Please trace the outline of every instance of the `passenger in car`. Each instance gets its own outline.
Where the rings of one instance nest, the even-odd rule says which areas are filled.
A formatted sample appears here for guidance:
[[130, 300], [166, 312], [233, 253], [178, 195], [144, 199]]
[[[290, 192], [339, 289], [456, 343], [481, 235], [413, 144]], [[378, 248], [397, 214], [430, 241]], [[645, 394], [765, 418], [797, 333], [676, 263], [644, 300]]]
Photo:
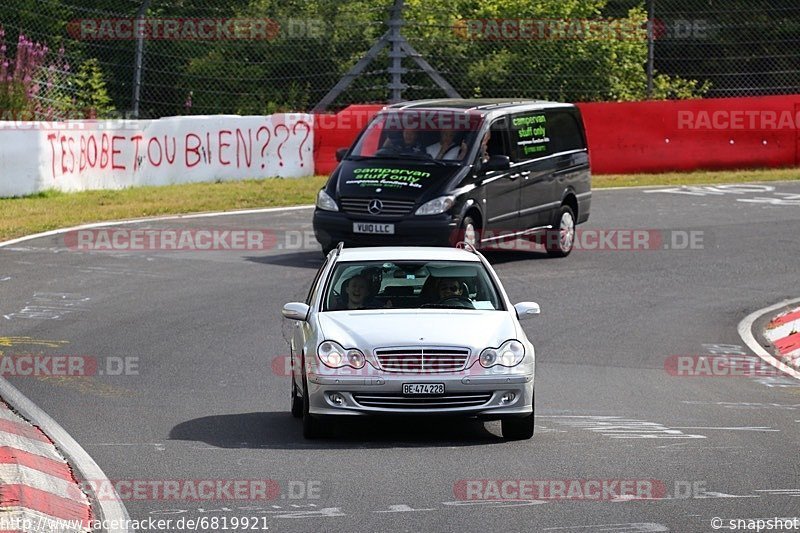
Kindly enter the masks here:
[[439, 301], [442, 302], [449, 299], [456, 298], [469, 299], [469, 295], [465, 293], [464, 285], [460, 280], [453, 278], [441, 278], [438, 283], [437, 288], [439, 296]]
[[[370, 288], [369, 282], [365, 276], [358, 274], [344, 281], [342, 285], [342, 293], [335, 305], [335, 309], [340, 310], [369, 309], [380, 308], [385, 307], [383, 303], [376, 299]], [[386, 307], [391, 307], [391, 301], [387, 301]]]

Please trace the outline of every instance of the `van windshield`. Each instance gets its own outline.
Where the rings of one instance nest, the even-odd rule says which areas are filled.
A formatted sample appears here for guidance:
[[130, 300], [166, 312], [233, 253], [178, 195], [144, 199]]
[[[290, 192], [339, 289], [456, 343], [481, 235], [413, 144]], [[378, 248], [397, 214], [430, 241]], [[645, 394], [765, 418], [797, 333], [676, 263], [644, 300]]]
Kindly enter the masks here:
[[444, 162], [452, 161], [456, 162], [465, 159], [474, 141], [482, 119], [481, 115], [459, 111], [428, 110], [385, 111], [377, 115], [369, 125], [348, 157], [352, 159], [375, 157], [383, 158], [433, 160]]

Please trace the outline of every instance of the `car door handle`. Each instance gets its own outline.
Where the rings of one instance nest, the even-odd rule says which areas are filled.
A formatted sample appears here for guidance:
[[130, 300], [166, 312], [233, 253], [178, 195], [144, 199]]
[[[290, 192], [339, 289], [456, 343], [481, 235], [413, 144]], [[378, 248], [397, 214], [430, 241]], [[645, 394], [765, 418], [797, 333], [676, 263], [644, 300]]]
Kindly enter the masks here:
[[508, 176], [508, 177], [510, 180], [514, 180], [520, 177], [521, 175], [520, 173], [516, 173]]
[[528, 179], [531, 173], [531, 171], [524, 171], [519, 174], [522, 176], [526, 179]]

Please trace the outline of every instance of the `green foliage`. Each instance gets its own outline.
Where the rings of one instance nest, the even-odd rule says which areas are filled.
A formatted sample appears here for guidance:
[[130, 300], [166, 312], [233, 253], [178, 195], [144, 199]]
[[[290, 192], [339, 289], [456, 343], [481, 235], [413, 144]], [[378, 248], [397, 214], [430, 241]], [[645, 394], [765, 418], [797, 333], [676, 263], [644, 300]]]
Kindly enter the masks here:
[[97, 59], [92, 58], [86, 61], [81, 65], [73, 81], [74, 87], [74, 97], [73, 104], [74, 108], [83, 112], [92, 118], [109, 118], [115, 110], [107, 90], [104, 76]]

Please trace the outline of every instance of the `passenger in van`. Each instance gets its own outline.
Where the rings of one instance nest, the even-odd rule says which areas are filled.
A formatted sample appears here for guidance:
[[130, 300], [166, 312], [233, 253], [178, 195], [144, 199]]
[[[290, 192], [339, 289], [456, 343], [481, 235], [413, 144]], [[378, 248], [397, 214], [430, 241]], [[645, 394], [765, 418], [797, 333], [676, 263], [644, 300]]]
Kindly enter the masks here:
[[402, 138], [400, 139], [387, 138], [387, 139], [382, 147], [393, 150], [402, 154], [424, 154], [425, 150], [419, 137], [419, 133], [416, 129], [406, 128], [402, 132]]
[[467, 146], [463, 139], [460, 145], [456, 143], [456, 133], [452, 130], [444, 129], [440, 131], [440, 141], [429, 146], [425, 149], [432, 158], [442, 160], [459, 160], [463, 158], [466, 153]]

